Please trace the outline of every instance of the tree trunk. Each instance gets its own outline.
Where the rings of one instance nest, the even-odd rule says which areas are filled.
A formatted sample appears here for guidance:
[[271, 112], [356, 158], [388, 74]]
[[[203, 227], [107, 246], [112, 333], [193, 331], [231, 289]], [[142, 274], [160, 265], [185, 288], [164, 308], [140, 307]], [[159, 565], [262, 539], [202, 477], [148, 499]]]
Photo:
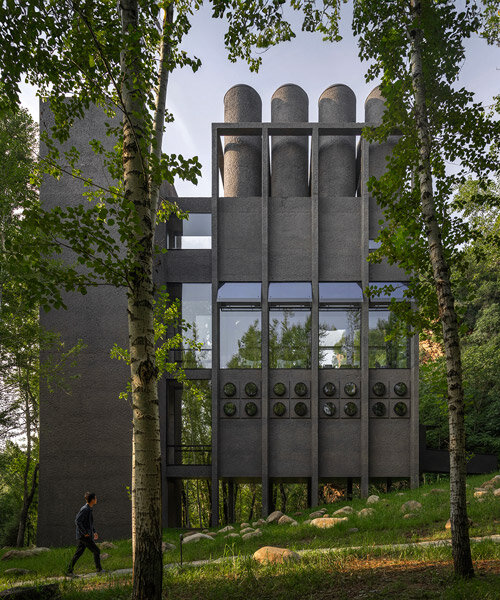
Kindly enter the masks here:
[[121, 58], [122, 94], [124, 112], [123, 123], [123, 173], [125, 198], [133, 206], [137, 220], [133, 252], [133, 264], [128, 274], [128, 315], [133, 417], [132, 511], [133, 517], [133, 600], [160, 600], [162, 586], [161, 473], [161, 454], [153, 314], [154, 296], [153, 273], [154, 221], [148, 187], [148, 166], [145, 161], [145, 117], [147, 109], [143, 93], [140, 88], [141, 76], [141, 40], [137, 39], [139, 2], [131, 0], [121, 0], [122, 32], [124, 40]]
[[287, 497], [283, 482], [282, 484], [281, 482], [279, 485], [280, 494], [281, 498], [281, 510], [284, 514], [286, 511], [287, 501]]
[[430, 158], [431, 146], [431, 138], [426, 107], [426, 95], [423, 75], [421, 46], [423, 34], [418, 25], [422, 9], [421, 0], [411, 0], [410, 4], [414, 25], [411, 35], [411, 68], [416, 122], [419, 144], [419, 153], [418, 176], [422, 209], [428, 240], [429, 253], [437, 295], [446, 360], [450, 441], [450, 515], [452, 539], [452, 550], [455, 574], [464, 577], [473, 577], [474, 571], [471, 557], [466, 500], [466, 465], [465, 442], [464, 406], [460, 344], [458, 325], [448, 266], [445, 259], [440, 228], [436, 216], [432, 184], [432, 174]]
[[[37, 486], [37, 478], [39, 470], [39, 463], [36, 463], [32, 478], [31, 488], [28, 495], [23, 497], [23, 506], [21, 512], [18, 532], [16, 546], [20, 547], [24, 545], [24, 541], [28, 517], [29, 510], [33, 500]], [[29, 539], [28, 542], [29, 545]]]
[[252, 494], [249, 513], [248, 520], [250, 522], [252, 521], [254, 512], [256, 497], [256, 484], [250, 484], [250, 488], [252, 492]]

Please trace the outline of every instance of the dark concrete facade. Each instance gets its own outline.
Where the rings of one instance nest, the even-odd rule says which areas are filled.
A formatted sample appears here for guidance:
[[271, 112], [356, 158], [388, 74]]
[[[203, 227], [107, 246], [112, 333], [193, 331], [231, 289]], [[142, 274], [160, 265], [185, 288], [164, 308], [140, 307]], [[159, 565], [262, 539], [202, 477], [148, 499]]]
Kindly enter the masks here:
[[[193, 214], [211, 214], [211, 249], [172, 249], [159, 262], [157, 277], [160, 284], [206, 283], [211, 285], [212, 323], [212, 367], [187, 370], [188, 378], [211, 380], [212, 399], [211, 464], [184, 464], [175, 446], [180, 444], [179, 388], [169, 379], [160, 383], [165, 524], [179, 524], [180, 480], [196, 478], [212, 479], [213, 522], [217, 521], [219, 480], [257, 481], [262, 484], [263, 512], [270, 511], [272, 482], [280, 480], [308, 482], [311, 504], [317, 503], [318, 483], [340, 478], [359, 479], [362, 493], [367, 495], [370, 478], [409, 478], [412, 486], [418, 485], [419, 461], [418, 412], [418, 339], [409, 342], [410, 358], [406, 368], [369, 368], [368, 353], [369, 299], [360, 297], [360, 368], [319, 368], [319, 289], [322, 282], [355, 282], [364, 288], [371, 282], [406, 281], [402, 271], [386, 264], [368, 265], [369, 243], [377, 234], [381, 212], [366, 190], [368, 177], [382, 173], [394, 139], [381, 146], [370, 145], [359, 136], [365, 123], [355, 123], [355, 94], [346, 86], [331, 86], [320, 97], [319, 123], [308, 122], [308, 95], [295, 85], [280, 87], [272, 97], [272, 123], [261, 123], [261, 97], [249, 86], [235, 86], [225, 95], [225, 122], [212, 126], [212, 197], [178, 199], [180, 206]], [[39, 544], [56, 544], [72, 542], [72, 521], [85, 489], [92, 488], [99, 496], [96, 519], [105, 538], [130, 537], [130, 503], [127, 492], [131, 469], [131, 410], [117, 398], [127, 382], [127, 368], [108, 357], [113, 343], [127, 344], [125, 292], [102, 286], [83, 296], [68, 297], [68, 310], [41, 315], [44, 326], [62, 331], [69, 344], [81, 338], [88, 346], [79, 362], [81, 376], [70, 395], [41, 393]], [[226, 282], [261, 282], [262, 295], [260, 306], [262, 341], [261, 368], [220, 369], [218, 290]], [[269, 283], [306, 281], [311, 285], [310, 316], [311, 359], [308, 368], [271, 368], [269, 357]], [[98, 136], [105, 118], [97, 108], [76, 129], [71, 140], [82, 152], [86, 168], [93, 172], [95, 181], [106, 183], [106, 174], [87, 142]], [[41, 199], [47, 207], [81, 201], [82, 186], [67, 176], [60, 181], [45, 180]], [[366, 122], [376, 122], [382, 114], [383, 103], [375, 90], [366, 101]], [[256, 383], [257, 415], [250, 417], [244, 413], [246, 383]], [[222, 409], [228, 399], [222, 389], [228, 381], [235, 385], [236, 414], [228, 418]], [[376, 400], [385, 404], [385, 415], [376, 418], [371, 408]], [[284, 417], [274, 415], [273, 406], [278, 399], [287, 407]], [[397, 401], [404, 401], [408, 411], [400, 417], [393, 410]], [[285, 383], [286, 393], [278, 398], [272, 389], [277, 382]], [[342, 410], [348, 400], [356, 406], [356, 415], [351, 417]], [[298, 416], [293, 410], [298, 401], [305, 403], [306, 415]], [[394, 392], [395, 383], [405, 382], [407, 390], [401, 397]], [[329, 418], [323, 410], [327, 401], [335, 405], [335, 415]], [[375, 382], [384, 383], [384, 393], [376, 397], [372, 391]], [[294, 393], [296, 383], [306, 383], [305, 396]], [[323, 390], [326, 383], [334, 383], [335, 393], [328, 397]], [[348, 382], [357, 384], [353, 397], [343, 390]], [[167, 237], [180, 226], [172, 220], [165, 231]], [[42, 107], [42, 120], [50, 121], [50, 113]]]

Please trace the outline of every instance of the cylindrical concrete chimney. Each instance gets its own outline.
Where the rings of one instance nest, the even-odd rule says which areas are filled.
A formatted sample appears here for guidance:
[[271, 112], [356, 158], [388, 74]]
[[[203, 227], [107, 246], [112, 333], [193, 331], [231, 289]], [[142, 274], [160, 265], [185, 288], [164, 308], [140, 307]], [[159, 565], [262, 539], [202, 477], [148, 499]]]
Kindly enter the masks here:
[[[387, 158], [392, 152], [398, 141], [398, 136], [389, 136], [386, 142], [381, 144], [375, 143], [370, 144], [369, 149], [369, 175], [379, 177], [385, 173], [387, 164]], [[386, 109], [383, 98], [378, 87], [375, 87], [365, 101], [365, 121], [369, 124], [378, 125], [381, 123], [383, 115]]]
[[[261, 136], [227, 136], [225, 140], [224, 153], [224, 197], [248, 197], [261, 195], [261, 168], [262, 145]], [[258, 93], [248, 85], [240, 84], [229, 89], [224, 98], [224, 120], [229, 123], [252, 122], [260, 123], [262, 119], [262, 102]]]
[[[355, 196], [356, 180], [356, 165], [355, 136], [320, 136], [319, 141], [319, 196]], [[318, 102], [320, 123], [343, 123], [356, 121], [356, 98], [354, 93], [348, 86], [341, 84], [335, 84], [326, 89], [320, 97]]]
[[[300, 197], [309, 196], [308, 167], [308, 136], [272, 136], [272, 145], [271, 195], [275, 197]], [[308, 96], [298, 85], [286, 84], [277, 89], [273, 95], [271, 102], [271, 122], [308, 122]]]

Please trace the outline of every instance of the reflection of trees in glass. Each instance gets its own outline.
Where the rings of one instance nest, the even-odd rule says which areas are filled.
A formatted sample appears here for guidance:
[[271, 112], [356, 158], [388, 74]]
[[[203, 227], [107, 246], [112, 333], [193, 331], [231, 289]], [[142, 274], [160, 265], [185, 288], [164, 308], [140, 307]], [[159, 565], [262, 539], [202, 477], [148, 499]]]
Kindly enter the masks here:
[[[360, 368], [360, 313], [359, 309], [343, 310], [338, 309], [336, 310], [320, 310], [319, 340], [319, 361], [320, 367], [348, 368]], [[338, 330], [339, 334], [335, 335]], [[340, 331], [342, 333], [339, 338]]]
[[[192, 446], [207, 445], [211, 445], [211, 429], [212, 427], [211, 418], [212, 413], [210, 380], [198, 380], [189, 382], [183, 385], [181, 404], [181, 441], [182, 445]], [[205, 449], [187, 448], [183, 453], [183, 464], [210, 464], [210, 454]]]
[[269, 341], [269, 368], [310, 368], [311, 364], [311, 314], [309, 310], [303, 311], [291, 309], [270, 310]]
[[408, 337], [402, 330], [402, 326], [395, 314], [387, 310], [383, 311], [379, 311], [371, 310], [370, 315], [369, 344], [369, 368], [408, 368], [409, 364], [409, 356]]
[[191, 284], [182, 284], [182, 298], [181, 303], [184, 337], [186, 341], [183, 353], [183, 368], [211, 368], [211, 349], [212, 345], [211, 316], [211, 284]]
[[226, 368], [261, 368], [261, 333], [260, 322], [257, 318], [253, 324], [249, 326], [248, 330], [237, 340], [238, 350], [227, 363]]

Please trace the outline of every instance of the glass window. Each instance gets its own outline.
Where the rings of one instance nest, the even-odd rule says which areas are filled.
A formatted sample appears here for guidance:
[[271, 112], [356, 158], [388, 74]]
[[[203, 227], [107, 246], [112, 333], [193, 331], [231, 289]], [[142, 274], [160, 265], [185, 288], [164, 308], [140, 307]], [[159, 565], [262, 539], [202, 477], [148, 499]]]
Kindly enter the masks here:
[[171, 249], [211, 249], [211, 214], [202, 213], [190, 213], [188, 219], [178, 220], [178, 226], [176, 231], [169, 231], [168, 240], [168, 247]]
[[181, 399], [181, 446], [175, 448], [176, 453], [180, 453], [182, 459], [181, 464], [211, 464], [212, 405], [211, 400], [211, 380], [190, 380], [183, 385]]
[[222, 302], [235, 303], [239, 302], [254, 303], [260, 303], [261, 299], [261, 282], [247, 283], [231, 282], [233, 283], [225, 283], [221, 285], [218, 291], [217, 301]]
[[274, 282], [269, 284], [269, 295], [268, 297], [270, 302], [294, 302], [298, 303], [303, 302], [312, 302], [312, 286], [310, 282], [288, 282], [278, 283]]
[[370, 288], [377, 290], [381, 290], [386, 286], [391, 286], [395, 289], [391, 292], [383, 291], [378, 295], [373, 295], [371, 298], [371, 302], [387, 302], [393, 299], [397, 300], [401, 300], [405, 299], [404, 292], [408, 289], [406, 284], [399, 282], [370, 282], [369, 284]]
[[319, 315], [319, 368], [360, 368], [360, 308], [340, 307], [338, 308], [320, 308]]
[[225, 307], [220, 308], [220, 368], [261, 368], [261, 310], [257, 307]]
[[183, 364], [184, 368], [211, 368], [212, 364], [212, 323], [211, 300], [211, 284], [207, 283], [183, 283], [181, 297], [181, 315], [183, 319], [189, 327], [184, 333], [185, 337], [203, 345], [200, 350], [187, 349], [183, 350]]
[[311, 310], [301, 307], [279, 307], [270, 309], [269, 314], [269, 368], [311, 368]]
[[319, 301], [324, 303], [345, 302], [343, 303], [357, 302], [361, 302], [363, 298], [361, 283], [356, 282], [319, 282]]
[[395, 314], [387, 309], [370, 309], [369, 314], [369, 368], [409, 368], [409, 339], [407, 335], [403, 333], [396, 333], [394, 339], [387, 340], [386, 338], [393, 332], [398, 330], [401, 326]]

